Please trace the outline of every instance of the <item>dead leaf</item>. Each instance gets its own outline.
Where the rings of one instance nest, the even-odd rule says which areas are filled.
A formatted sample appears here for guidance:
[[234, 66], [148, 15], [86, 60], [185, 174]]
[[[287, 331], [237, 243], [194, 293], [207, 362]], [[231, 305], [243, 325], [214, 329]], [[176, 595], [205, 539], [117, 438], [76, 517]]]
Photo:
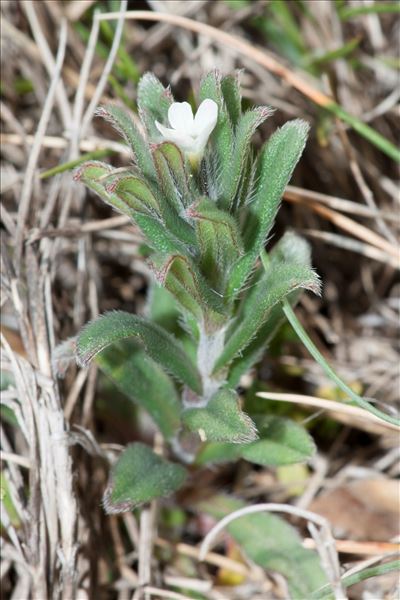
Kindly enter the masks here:
[[310, 506], [311, 510], [327, 518], [333, 527], [335, 536], [357, 540], [386, 541], [391, 539], [399, 534], [399, 494], [400, 490], [398, 481], [381, 478], [366, 480], [360, 480], [338, 487], [319, 496]]

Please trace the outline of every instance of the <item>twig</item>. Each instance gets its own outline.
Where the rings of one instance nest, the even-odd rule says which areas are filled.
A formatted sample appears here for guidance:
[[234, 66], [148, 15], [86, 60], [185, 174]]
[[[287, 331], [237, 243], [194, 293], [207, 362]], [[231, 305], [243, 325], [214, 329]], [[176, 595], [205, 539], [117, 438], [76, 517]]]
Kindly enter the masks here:
[[[133, 596], [134, 600], [142, 597], [143, 588], [151, 582], [151, 568], [153, 545], [155, 521], [156, 503], [154, 500], [150, 505], [142, 509], [140, 517], [140, 533], [138, 553], [139, 553], [139, 565], [138, 572], [139, 586], [140, 586]], [[146, 592], [144, 592], [144, 596], [146, 599]]]
[[[386, 542], [364, 541], [342, 540], [335, 540], [335, 544], [336, 548], [339, 553], [360, 555], [364, 555], [366, 556], [371, 555], [375, 556], [390, 553], [396, 553], [400, 551], [400, 544]], [[316, 545], [314, 540], [310, 538], [304, 540], [303, 545], [306, 548], [311, 549], [315, 549]]]
[[[59, 69], [57, 67], [48, 44], [40, 26], [34, 7], [34, 3], [32, 0], [28, 0], [21, 5], [27, 15], [33, 35], [38, 46], [49, 76], [53, 78], [55, 72]], [[69, 105], [67, 96], [62, 80], [56, 83], [56, 94], [63, 122], [64, 128], [67, 130], [72, 120], [71, 111]], [[66, 22], [64, 19], [61, 24], [61, 31], [65, 26], [65, 36], [67, 33]]]
[[185, 556], [191, 557], [195, 560], [202, 560], [202, 561], [217, 567], [226, 569], [233, 572], [246, 577], [250, 577], [252, 571], [245, 565], [237, 561], [214, 552], [207, 552], [205, 556], [200, 559], [200, 550], [197, 548], [188, 544], [180, 543], [174, 545], [164, 539], [158, 538], [154, 541], [156, 545], [162, 548], [167, 548]]
[[307, 205], [315, 212], [321, 215], [333, 223], [338, 227], [356, 237], [382, 250], [399, 261], [399, 249], [377, 234], [366, 227], [343, 215], [325, 206], [305, 200], [301, 201], [297, 198], [293, 196], [285, 198], [291, 202]]
[[95, 0], [71, 0], [65, 8], [65, 14], [68, 19], [72, 21], [76, 21], [89, 9], [92, 4], [94, 4]]
[[[204, 23], [187, 18], [179, 15], [162, 13], [153, 13], [149, 11], [129, 11], [125, 13], [125, 19], [155, 21], [163, 21], [209, 37], [218, 43], [222, 43], [235, 51], [245, 55], [260, 64], [265, 68], [281, 78], [315, 103], [339, 117], [395, 161], [400, 161], [400, 153], [392, 143], [376, 131], [352, 115], [348, 113], [340, 106], [335, 103], [333, 99], [311, 85], [304, 79], [283, 65], [272, 56], [253, 46], [248, 42], [238, 37]], [[119, 12], [112, 12], [99, 15], [100, 20], [113, 20], [121, 17]]]
[[130, 585], [137, 587], [138, 583], [138, 577], [136, 573], [131, 569], [127, 565], [124, 558], [125, 554], [124, 547], [121, 535], [118, 526], [119, 519], [115, 516], [110, 515], [110, 529], [113, 542], [115, 550], [115, 554], [117, 566], [119, 571], [122, 578], [129, 582]]
[[262, 392], [258, 392], [256, 395], [264, 399], [285, 402], [289, 402], [299, 404], [303, 404], [307, 406], [314, 406], [335, 413], [342, 413], [354, 416], [361, 419], [378, 423], [384, 428], [398, 432], [400, 431], [400, 427], [393, 423], [384, 421], [379, 417], [361, 408], [352, 405], [307, 395], [276, 393]]
[[0, 450], [0, 460], [2, 461], [11, 462], [15, 464], [19, 465], [30, 470], [31, 466], [30, 460], [20, 455], [13, 453]]
[[[91, 135], [90, 139], [82, 140], [79, 146], [82, 151], [87, 152], [92, 152], [98, 150], [110, 149], [125, 155], [129, 156], [130, 152], [127, 146], [111, 140], [106, 140], [103, 138], [97, 138]], [[58, 136], [44, 136], [42, 142], [43, 147], [63, 150], [68, 146], [69, 141], [62, 137]], [[8, 143], [22, 145], [23, 141], [21, 136], [17, 134], [0, 133], [0, 141], [1, 145]], [[27, 144], [32, 144], [34, 140], [33, 136], [27, 134], [26, 138]]]
[[155, 596], [161, 598], [166, 598], [172, 600], [192, 600], [192, 598], [183, 595], [179, 593], [150, 586], [145, 586], [142, 591], [150, 596]]
[[52, 76], [51, 84], [46, 99], [40, 119], [25, 173], [18, 214], [15, 248], [15, 267], [18, 274], [20, 270], [23, 240], [25, 223], [29, 209], [30, 199], [35, 171], [40, 152], [42, 139], [45, 133], [50, 116], [65, 54], [67, 35], [67, 30], [66, 21], [61, 21], [60, 38], [55, 67], [55, 71]]
[[[372, 192], [366, 182], [361, 169], [357, 161], [356, 154], [349, 141], [347, 133], [344, 129], [340, 121], [338, 121], [338, 127], [339, 135], [346, 153], [348, 157], [349, 161], [350, 170], [363, 198], [368, 206], [373, 209], [377, 210], [377, 206]], [[396, 244], [396, 239], [395, 237], [378, 213], [376, 220], [377, 225], [383, 235], [389, 240], [391, 244]]]
[[[102, 95], [107, 82], [108, 76], [111, 71], [119, 46], [122, 34], [127, 5], [127, 0], [121, 0], [120, 8], [117, 25], [109, 55], [105, 65], [100, 79], [96, 87], [96, 90], [85, 112], [81, 126], [81, 136], [83, 137], [90, 122]], [[94, 17], [96, 21], [101, 19], [101, 15], [97, 14]]]
[[82, 66], [79, 77], [79, 81], [74, 103], [73, 112], [73, 117], [71, 133], [71, 143], [69, 159], [71, 160], [75, 159], [78, 152], [79, 142], [83, 134], [81, 127], [81, 123], [86, 85], [89, 79], [90, 69], [95, 51], [98, 37], [99, 27], [99, 23], [98, 19], [94, 18]]
[[309, 190], [291, 185], [288, 185], [284, 193], [284, 199], [289, 201], [293, 199], [294, 201], [299, 200], [305, 200], [311, 202], [326, 204], [332, 208], [342, 212], [373, 218], [375, 218], [379, 215], [386, 220], [395, 222], [400, 224], [400, 215], [392, 212], [379, 210], [376, 208], [371, 208], [349, 200], [321, 193], [313, 190]]
[[301, 232], [316, 239], [320, 239], [334, 246], [347, 250], [358, 253], [368, 258], [384, 263], [385, 265], [389, 265], [394, 269], [400, 270], [400, 259], [396, 259], [385, 252], [373, 246], [348, 237], [330, 232], [317, 230], [305, 229]]

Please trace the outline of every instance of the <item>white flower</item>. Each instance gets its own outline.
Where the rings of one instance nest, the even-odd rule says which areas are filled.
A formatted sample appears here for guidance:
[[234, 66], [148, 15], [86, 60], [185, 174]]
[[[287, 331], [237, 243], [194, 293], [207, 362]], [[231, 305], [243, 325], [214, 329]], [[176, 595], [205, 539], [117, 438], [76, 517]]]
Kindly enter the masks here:
[[156, 121], [155, 122], [157, 128], [165, 139], [174, 143], [193, 160], [199, 160], [203, 153], [209, 137], [217, 122], [218, 114], [218, 106], [212, 99], [205, 99], [200, 105], [194, 117], [192, 109], [188, 102], [176, 102], [171, 105], [168, 111], [168, 118], [171, 128], [168, 128]]

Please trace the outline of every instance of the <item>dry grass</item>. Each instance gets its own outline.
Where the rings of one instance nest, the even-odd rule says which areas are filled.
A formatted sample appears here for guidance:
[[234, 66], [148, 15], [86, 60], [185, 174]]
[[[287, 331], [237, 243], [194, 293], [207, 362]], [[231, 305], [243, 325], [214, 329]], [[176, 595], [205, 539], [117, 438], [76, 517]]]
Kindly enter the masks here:
[[[271, 104], [278, 109], [263, 131], [263, 138], [286, 119], [301, 116], [311, 122], [313, 133], [279, 217], [276, 233], [291, 226], [311, 240], [315, 265], [324, 282], [323, 299], [304, 298], [298, 311], [316, 345], [341, 374], [386, 410], [395, 411], [400, 388], [398, 331], [399, 307], [399, 199], [394, 162], [369, 141], [324, 109], [331, 99], [393, 143], [398, 119], [398, 78], [388, 58], [398, 56], [397, 39], [399, 24], [391, 15], [364, 14], [348, 21], [339, 21], [333, 1], [305, 2], [316, 20], [306, 18], [295, 2], [286, 2], [309, 52], [321, 55], [358, 36], [360, 41], [355, 60], [345, 57], [330, 61], [322, 72], [312, 75], [304, 63], [289, 61], [283, 49], [264, 36], [256, 21], [269, 3], [258, 1], [233, 10], [225, 1], [166, 2], [161, 0], [121, 3], [121, 9], [147, 8], [152, 14], [136, 11], [117, 21], [107, 60], [98, 55], [96, 38], [107, 39], [98, 18], [92, 21], [87, 12], [94, 5], [106, 9], [108, 2], [39, 2], [2, 0], [2, 16], [2, 296], [2, 404], [14, 412], [19, 427], [11, 425], [9, 414], [2, 412], [1, 458], [4, 481], [2, 519], [2, 597], [16, 600], [146, 598], [274, 599], [287, 597], [284, 581], [243, 560], [238, 554], [208, 553], [201, 564], [198, 543], [211, 524], [190, 515], [184, 502], [179, 508], [185, 512], [184, 526], [166, 527], [157, 502], [137, 514], [106, 518], [99, 503], [107, 481], [108, 465], [123, 444], [138, 436], [156, 445], [160, 442], [146, 421], [139, 432], [126, 409], [107, 410], [108, 391], [95, 368], [80, 371], [71, 364], [61, 380], [52, 359], [56, 345], [74, 335], [82, 324], [110, 307], [141, 312], [148, 270], [138, 250], [141, 234], [123, 217], [117, 217], [75, 183], [69, 171], [50, 177], [40, 177], [45, 170], [98, 149], [112, 150], [119, 165], [129, 164], [126, 150], [101, 123], [91, 120], [97, 104], [116, 98], [118, 87], [110, 83], [121, 38], [139, 73], [152, 69], [165, 83], [172, 82], [180, 100], [197, 87], [202, 73], [216, 66], [224, 72], [243, 67], [244, 98], [248, 103]], [[247, 464], [226, 485], [250, 504], [261, 502], [295, 503], [304, 511], [321, 492], [348, 480], [377, 479], [385, 483], [398, 475], [398, 437], [376, 422], [360, 426], [359, 415], [346, 411], [345, 424], [323, 434], [314, 428], [319, 454], [308, 470], [304, 491], [296, 501], [276, 470], [255, 471]], [[243, 389], [284, 391], [313, 395], [318, 409], [333, 408], [317, 402], [340, 399], [303, 348], [286, 340], [276, 358], [266, 358], [258, 372], [243, 380]], [[340, 559], [354, 566], [363, 555], [385, 556], [395, 551], [395, 540], [348, 539], [336, 540]], [[380, 597], [393, 598], [393, 581], [381, 581]], [[223, 570], [239, 578], [240, 585], [224, 588]], [[216, 471], [207, 477], [210, 493], [221, 485]], [[124, 93], [134, 103], [135, 87], [133, 80], [125, 82]], [[92, 30], [86, 42], [75, 25], [80, 22]], [[333, 573], [339, 598], [341, 591], [336, 564]], [[317, 535], [304, 545], [322, 547]], [[353, 591], [352, 598], [361, 598], [365, 588]]]

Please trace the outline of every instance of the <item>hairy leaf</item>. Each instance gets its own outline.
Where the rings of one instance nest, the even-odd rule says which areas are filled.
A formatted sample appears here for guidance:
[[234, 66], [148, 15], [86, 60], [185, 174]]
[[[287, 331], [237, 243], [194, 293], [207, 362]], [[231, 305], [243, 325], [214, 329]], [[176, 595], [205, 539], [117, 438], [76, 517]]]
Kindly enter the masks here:
[[110, 185], [106, 188], [108, 192], [116, 195], [133, 209], [147, 214], [160, 215], [160, 206], [148, 185], [139, 178], [132, 175], [125, 175], [119, 177]]
[[97, 109], [96, 115], [102, 117], [111, 123], [114, 127], [124, 138], [132, 150], [137, 164], [145, 177], [155, 179], [155, 169], [149, 147], [146, 141], [135, 125], [132, 119], [124, 109], [116, 105], [111, 104], [107, 106], [102, 106]]
[[295, 120], [287, 123], [272, 135], [262, 151], [259, 162], [257, 184], [255, 196], [249, 204], [244, 234], [246, 253], [237, 263], [232, 270], [228, 292], [229, 296], [235, 296], [241, 289], [251, 273], [255, 262], [260, 253], [273, 225], [283, 192], [304, 149], [309, 127], [305, 121]]
[[244, 447], [241, 451], [241, 456], [250, 462], [261, 465], [274, 466], [286, 465], [296, 463], [303, 462], [311, 458], [315, 452], [315, 444], [305, 429], [291, 420], [273, 416], [266, 416], [257, 422], [260, 436], [259, 440]]
[[208, 443], [203, 446], [196, 459], [196, 463], [201, 465], [231, 462], [240, 458], [259, 465], [278, 466], [302, 462], [311, 458], [315, 452], [315, 445], [311, 437], [304, 428], [288, 419], [272, 416], [264, 416], [255, 420], [259, 435], [259, 439], [250, 443], [240, 445], [229, 443]]
[[232, 124], [235, 128], [241, 116], [241, 97], [239, 79], [240, 71], [237, 71], [235, 74], [226, 76], [221, 79], [221, 89], [223, 97]]
[[222, 207], [225, 201], [224, 194], [225, 186], [229, 178], [229, 171], [231, 158], [231, 154], [234, 142], [233, 130], [225, 104], [221, 88], [221, 79], [218, 71], [212, 71], [205, 76], [201, 82], [200, 89], [200, 101], [210, 98], [218, 104], [218, 118], [216, 126], [211, 135], [211, 145], [218, 164], [218, 176], [217, 181], [213, 183], [218, 187], [218, 194]]
[[103, 499], [103, 504], [107, 513], [111, 514], [129, 511], [138, 506], [153, 499], [167, 496], [180, 488], [186, 477], [186, 470], [181, 466], [170, 462], [156, 454], [147, 446], [141, 443], [135, 443], [128, 446], [122, 453], [113, 467], [111, 472], [109, 485]]
[[221, 441], [229, 441], [235, 443], [241, 444], [252, 441], [257, 438], [257, 432], [254, 424], [250, 418], [239, 407], [237, 394], [232, 390], [221, 389], [213, 396], [205, 408], [188, 408], [182, 414], [182, 419], [186, 426], [192, 431], [197, 431], [201, 430], [202, 435], [208, 440]]
[[181, 306], [200, 322], [204, 320], [209, 326], [222, 324], [225, 319], [220, 299], [217, 294], [210, 289], [206, 284], [201, 274], [197, 269], [196, 265], [186, 257], [180, 255], [176, 255], [169, 258], [167, 262], [156, 272], [156, 276], [159, 282], [169, 290], [175, 297]]
[[[246, 373], [261, 357], [267, 346], [277, 332], [284, 321], [285, 317], [280, 304], [273, 307], [264, 325], [259, 329], [254, 338], [250, 343], [234, 360], [230, 366], [228, 380], [229, 385], [234, 388], [239, 384], [240, 377]], [[311, 267], [311, 253], [309, 244], [305, 239], [292, 232], [287, 232], [277, 243], [272, 250], [269, 257], [270, 261], [270, 268], [273, 269], [275, 265], [280, 264], [286, 261], [289, 263], [297, 263], [306, 267]], [[286, 297], [291, 306], [295, 306], [301, 295], [303, 289], [299, 288]], [[265, 270], [261, 267], [259, 274]], [[256, 282], [259, 278], [255, 277]]]
[[175, 434], [180, 425], [180, 403], [177, 391], [174, 384], [170, 378], [156, 362], [150, 358], [138, 343], [129, 339], [115, 344], [105, 349], [97, 355], [96, 361], [100, 368], [116, 385], [127, 397], [146, 410], [151, 416], [165, 437], [169, 439]]
[[233, 462], [241, 458], [241, 446], [240, 444], [225, 442], [206, 442], [200, 449], [196, 457], [195, 464], [200, 466], [220, 464], [222, 463]]
[[137, 338], [144, 346], [148, 355], [179, 380], [186, 384], [197, 393], [201, 393], [202, 389], [200, 376], [196, 368], [185, 352], [180, 343], [170, 334], [154, 323], [135, 315], [120, 311], [113, 311], [105, 314], [87, 324], [82, 330], [78, 337], [76, 351], [77, 361], [81, 366], [85, 366], [100, 352], [109, 345], [127, 338]]
[[[259, 168], [259, 178], [256, 196], [250, 206], [250, 216], [256, 219], [248, 218], [247, 241], [249, 250], [254, 248], [258, 255], [273, 225], [282, 195], [291, 177], [295, 167], [304, 149], [309, 129], [309, 124], [301, 120], [294, 120], [285, 124], [272, 135], [261, 153]], [[253, 225], [257, 224], [257, 236], [254, 236]]]
[[[113, 192], [121, 178], [120, 174], [114, 174], [114, 170], [111, 166], [96, 161], [86, 163], [76, 172], [75, 179], [80, 180], [90, 189], [97, 193], [105, 202], [132, 219], [140, 228], [152, 247], [164, 254], [170, 254], [178, 252], [190, 256], [193, 251], [191, 247], [184, 243], [168, 230], [163, 222], [157, 215], [145, 214], [149, 203], [145, 209], [143, 191], [141, 191], [141, 198], [132, 194], [126, 195], [126, 191], [120, 196]], [[149, 197], [145, 201], [152, 202]]]
[[[174, 148], [179, 151], [173, 144], [166, 142], [154, 148], [153, 155], [158, 175], [159, 187], [162, 194], [161, 209], [162, 217], [166, 227], [170, 231], [179, 239], [189, 246], [195, 246], [195, 236], [193, 228], [189, 223], [184, 208], [183, 192], [178, 188], [169, 164], [165, 155], [169, 156], [171, 160], [177, 156], [173, 157]], [[183, 185], [182, 179], [180, 184]], [[186, 196], [188, 192], [186, 189]]]
[[[277, 572], [284, 576], [288, 582], [290, 597], [294, 600], [304, 600], [311, 597], [312, 593], [328, 582], [315, 552], [303, 548], [301, 539], [296, 530], [279, 517], [268, 512], [243, 516], [229, 524], [226, 529], [241, 547], [246, 555], [253, 561], [268, 571]], [[244, 502], [221, 495], [202, 502], [198, 505], [198, 509], [216, 518], [220, 519], [232, 512], [244, 507]]]
[[242, 115], [238, 123], [235, 133], [233, 147], [231, 151], [229, 168], [226, 180], [224, 184], [222, 207], [227, 210], [231, 210], [233, 206], [239, 188], [239, 184], [244, 174], [245, 167], [248, 156], [251, 139], [256, 130], [273, 111], [270, 107], [259, 107], [248, 111]]
[[178, 213], [181, 214], [182, 210], [191, 203], [191, 192], [189, 186], [186, 162], [179, 148], [171, 142], [163, 142], [154, 149], [153, 154], [157, 169], [161, 186], [167, 196], [171, 196]]
[[196, 232], [201, 254], [200, 259], [200, 267], [204, 275], [215, 289], [223, 293], [226, 275], [230, 267], [243, 252], [242, 242], [236, 221], [232, 216], [216, 207], [214, 202], [207, 199], [202, 199], [190, 207], [187, 212], [196, 222]]
[[158, 141], [160, 138], [160, 134], [155, 125], [156, 120], [162, 123], [167, 121], [168, 110], [173, 101], [173, 97], [169, 88], [165, 88], [153, 73], [147, 72], [139, 81], [137, 93], [137, 99], [140, 115], [145, 124], [151, 141]]
[[319, 280], [314, 271], [304, 265], [286, 263], [282, 262], [271, 268], [259, 282], [252, 289], [244, 300], [242, 309], [233, 324], [223, 352], [216, 364], [215, 371], [229, 363], [234, 359], [236, 355], [247, 347], [268, 318], [272, 309], [292, 292], [299, 288], [308, 289], [315, 292], [319, 292]]
[[92, 161], [83, 164], [74, 174], [74, 179], [83, 182], [88, 188], [96, 193], [108, 204], [120, 212], [134, 219], [134, 210], [123, 200], [117, 196], [107, 191], [106, 186], [115, 179], [114, 170], [110, 165], [97, 161]]

